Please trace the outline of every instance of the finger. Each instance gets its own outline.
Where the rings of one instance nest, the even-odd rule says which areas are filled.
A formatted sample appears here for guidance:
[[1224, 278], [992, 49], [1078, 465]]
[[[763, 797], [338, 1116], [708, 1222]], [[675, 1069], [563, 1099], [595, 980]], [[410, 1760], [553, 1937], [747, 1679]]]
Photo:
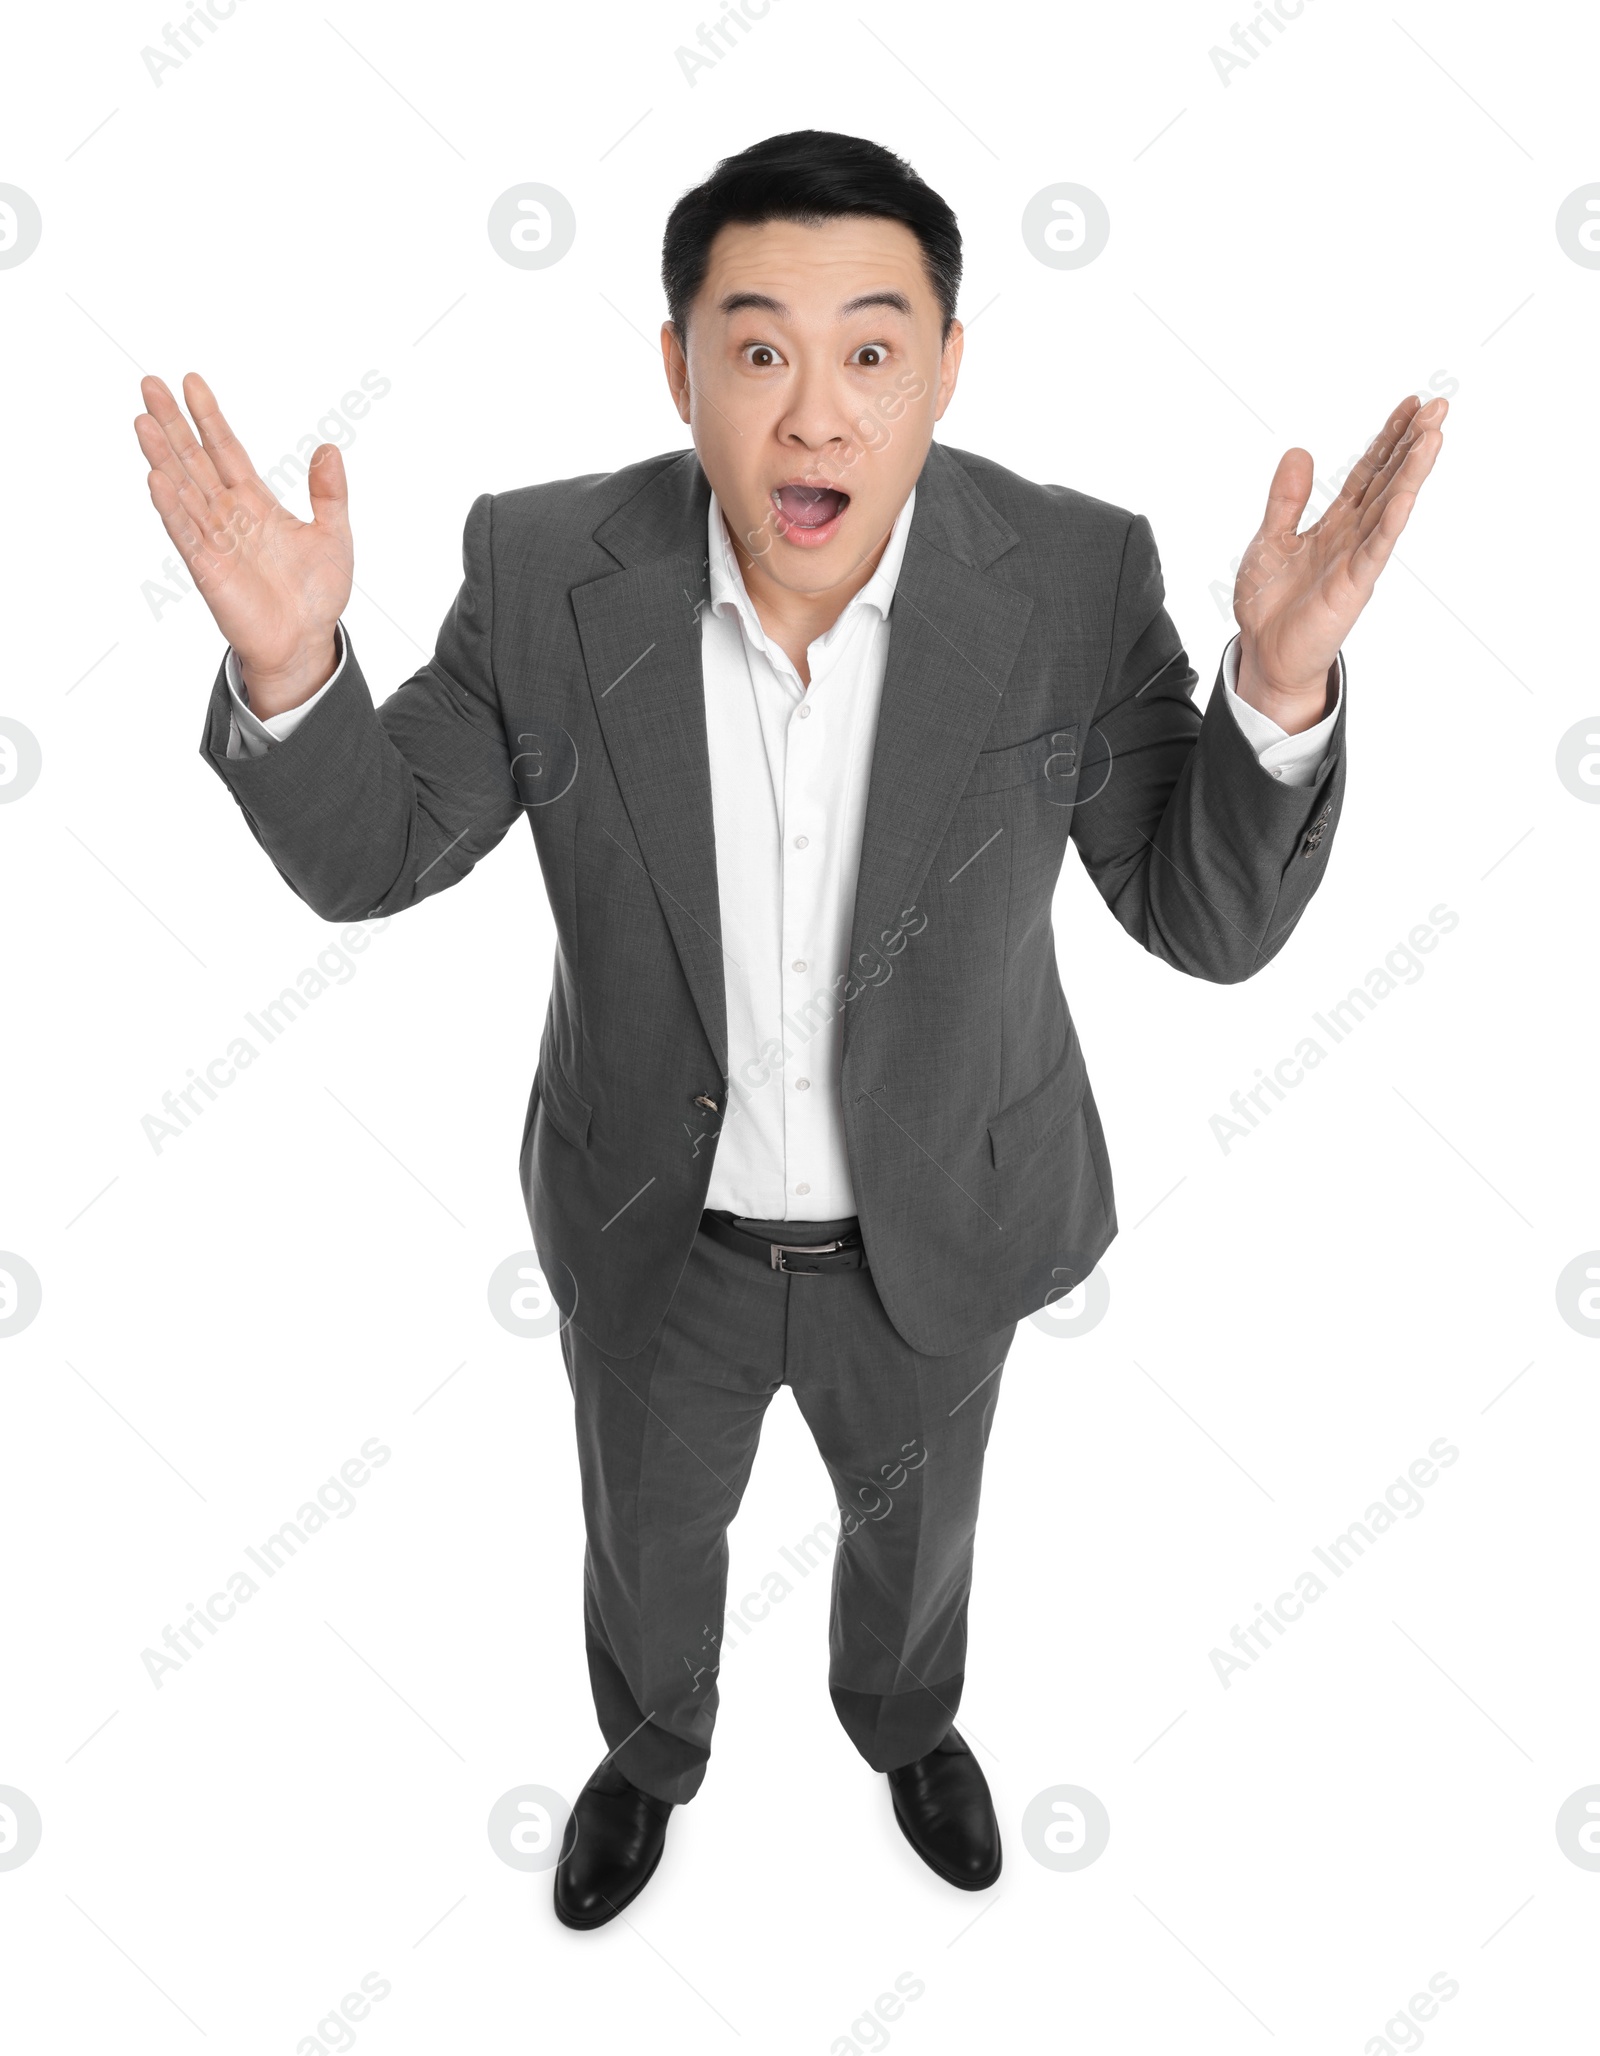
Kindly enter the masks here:
[[[142, 417], [151, 423], [149, 429], [140, 429], [140, 440], [155, 473], [159, 474], [172, 489], [172, 497], [203, 532], [214, 520], [213, 506], [183, 469], [160, 435], [158, 427], [147, 417]], [[158, 462], [150, 446], [156, 443], [167, 459], [166, 463]]]
[[[160, 423], [152, 414], [146, 413], [135, 418], [135, 432], [147, 464], [167, 477], [193, 517], [203, 525], [214, 519], [213, 501], [209, 499], [203, 483], [191, 474]], [[205, 460], [203, 451], [197, 443], [193, 445], [203, 465]]]
[[189, 481], [180, 491], [165, 471], [153, 469], [148, 475], [147, 483], [151, 498], [165, 529], [198, 586], [204, 586], [224, 554], [212, 547], [204, 518], [197, 519], [187, 502], [199, 496]]
[[200, 374], [191, 371], [183, 378], [184, 393], [207, 453], [221, 479], [230, 487], [236, 488], [252, 482], [259, 482], [251, 460], [223, 415], [208, 384]]
[[1442, 447], [1442, 434], [1435, 426], [1423, 430], [1382, 483], [1373, 489], [1362, 503], [1359, 515], [1359, 536], [1364, 541], [1380, 521], [1386, 508], [1394, 497], [1404, 494], [1414, 499], [1431, 470]]
[[308, 480], [313, 520], [345, 540], [349, 540], [348, 499], [348, 484], [339, 447], [332, 444], [323, 444], [311, 456]]
[[[208, 498], [221, 490], [221, 482], [214, 467], [173, 396], [162, 380], [151, 375], [141, 381], [141, 390], [151, 417], [155, 420], [180, 471], [191, 479]], [[172, 475], [169, 465], [159, 466]]]
[[135, 433], [147, 463], [152, 469], [161, 471], [172, 483], [175, 490], [197, 490], [177, 451], [173, 446], [161, 424], [153, 414], [146, 412], [137, 416], [134, 423]]
[[1416, 499], [1415, 491], [1397, 491], [1386, 503], [1380, 518], [1353, 553], [1350, 562], [1350, 575], [1365, 603], [1407, 523]]
[[1438, 429], [1449, 403], [1439, 396], [1416, 410], [1381, 468], [1366, 488], [1358, 502], [1363, 518], [1406, 467], [1419, 441]]
[[1314, 467], [1310, 453], [1300, 448], [1292, 448], [1284, 453], [1277, 466], [1270, 486], [1268, 500], [1260, 531], [1264, 538], [1274, 538], [1295, 532], [1309, 499], [1313, 481]]
[[1389, 461], [1406, 428], [1418, 410], [1419, 402], [1416, 395], [1407, 395], [1399, 403], [1356, 464], [1350, 470], [1333, 505], [1347, 507], [1359, 504], [1372, 481]]

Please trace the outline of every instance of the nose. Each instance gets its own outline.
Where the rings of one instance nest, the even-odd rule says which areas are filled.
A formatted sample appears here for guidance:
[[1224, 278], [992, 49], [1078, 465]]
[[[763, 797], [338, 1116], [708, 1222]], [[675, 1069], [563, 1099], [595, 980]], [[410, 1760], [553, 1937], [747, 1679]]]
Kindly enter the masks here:
[[799, 367], [791, 384], [784, 413], [778, 424], [779, 439], [792, 447], [799, 446], [836, 468], [840, 460], [847, 458], [854, 438], [848, 393], [837, 369], [825, 363]]

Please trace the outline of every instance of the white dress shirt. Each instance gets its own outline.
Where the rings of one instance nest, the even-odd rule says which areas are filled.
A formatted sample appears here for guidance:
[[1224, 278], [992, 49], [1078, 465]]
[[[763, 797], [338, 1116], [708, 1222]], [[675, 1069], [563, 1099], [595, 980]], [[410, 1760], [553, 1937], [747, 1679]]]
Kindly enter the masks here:
[[[825, 1220], [855, 1213], [840, 1094], [842, 1016], [834, 994], [847, 960], [872, 754], [889, 643], [891, 607], [914, 508], [914, 490], [893, 525], [878, 566], [831, 627], [808, 645], [809, 688], [781, 647], [766, 636], [750, 600], [714, 493], [708, 515], [709, 603], [702, 609], [702, 662], [727, 1005], [729, 1092], [705, 1205], [760, 1219]], [[1341, 654], [1333, 705], [1316, 725], [1293, 736], [1237, 695], [1238, 637], [1223, 655], [1223, 687], [1229, 706], [1264, 768], [1288, 785], [1311, 786], [1320, 774], [1345, 679]], [[347, 645], [339, 624], [336, 670], [319, 692], [296, 708], [262, 720], [250, 711], [237, 655], [229, 649], [225, 671], [234, 702], [226, 755], [258, 757], [289, 735], [343, 671]]]

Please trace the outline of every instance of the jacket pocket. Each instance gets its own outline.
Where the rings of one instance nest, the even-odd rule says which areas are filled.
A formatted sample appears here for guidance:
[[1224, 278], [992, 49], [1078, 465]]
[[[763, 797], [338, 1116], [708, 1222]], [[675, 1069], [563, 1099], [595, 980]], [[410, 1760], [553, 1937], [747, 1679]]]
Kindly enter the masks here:
[[1069, 1026], [1065, 1047], [1050, 1071], [1038, 1084], [1006, 1107], [989, 1122], [988, 1129], [993, 1164], [997, 1167], [1028, 1156], [1070, 1119], [1082, 1102], [1086, 1078], [1086, 1069], [1079, 1040]]
[[535, 1078], [535, 1088], [552, 1125], [564, 1138], [578, 1148], [586, 1148], [592, 1108], [576, 1091], [547, 1056], [541, 1058]]
[[1060, 787], [1063, 798], [1078, 774], [1078, 730], [1077, 726], [1053, 728], [1023, 742], [978, 752], [971, 777], [960, 795], [964, 799], [1034, 784], [1053, 794]]

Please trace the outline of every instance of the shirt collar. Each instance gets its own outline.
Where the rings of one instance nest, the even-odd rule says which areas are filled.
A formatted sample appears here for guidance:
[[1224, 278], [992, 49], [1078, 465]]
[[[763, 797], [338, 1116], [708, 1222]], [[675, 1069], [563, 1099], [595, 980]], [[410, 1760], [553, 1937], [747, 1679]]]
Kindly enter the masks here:
[[[714, 610], [734, 609], [751, 639], [764, 647], [766, 639], [747, 591], [715, 491], [711, 492], [708, 519], [708, 564], [710, 604]], [[858, 610], [873, 606], [886, 620], [892, 603], [908, 539], [916, 495], [914, 486], [892, 527], [877, 567], [868, 582], [854, 595], [833, 626], [819, 640], [825, 644]]]

